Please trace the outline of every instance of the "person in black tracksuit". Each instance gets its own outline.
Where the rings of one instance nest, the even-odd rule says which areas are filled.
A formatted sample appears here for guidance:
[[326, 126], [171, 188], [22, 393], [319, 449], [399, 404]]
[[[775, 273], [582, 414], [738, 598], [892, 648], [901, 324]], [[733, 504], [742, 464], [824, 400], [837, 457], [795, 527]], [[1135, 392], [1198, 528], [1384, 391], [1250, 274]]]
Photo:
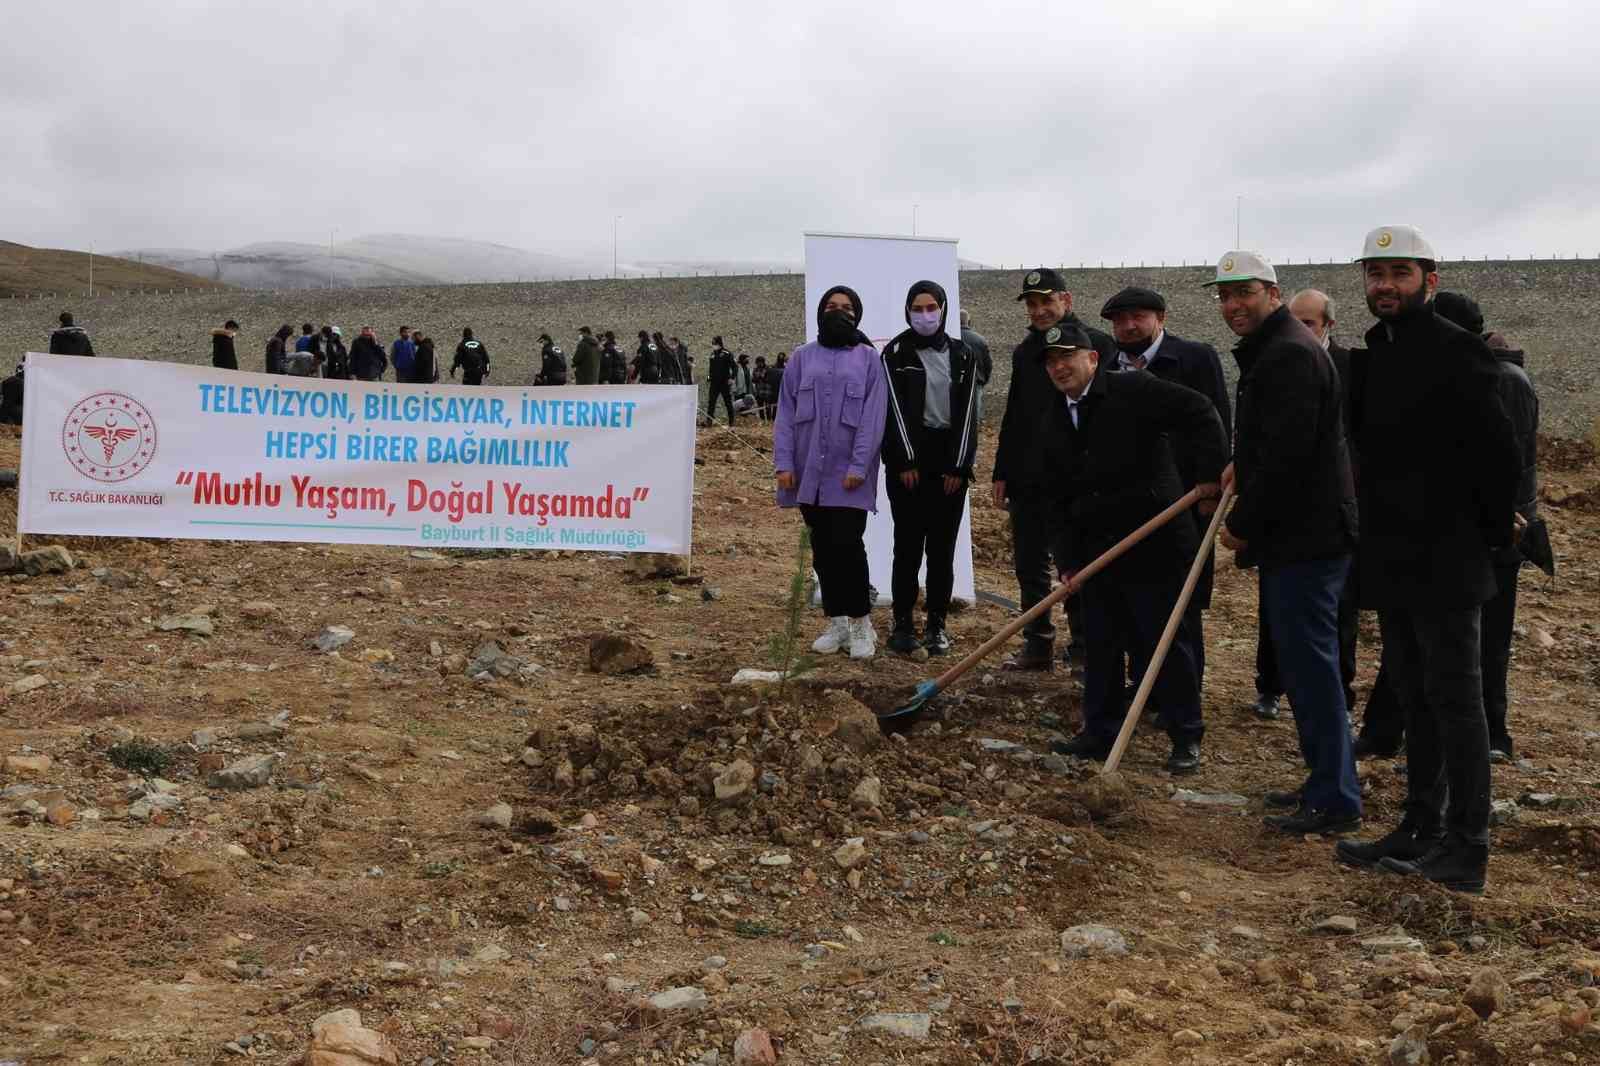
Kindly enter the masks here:
[[910, 327], [891, 341], [882, 354], [888, 384], [888, 410], [882, 455], [888, 473], [887, 488], [894, 524], [894, 557], [892, 575], [894, 625], [887, 647], [906, 655], [918, 646], [913, 619], [922, 561], [927, 560], [926, 622], [921, 645], [932, 655], [944, 655], [951, 647], [945, 624], [954, 582], [954, 552], [977, 451], [977, 362], [961, 340], [946, 335], [947, 296], [943, 288], [933, 281], [918, 281], [908, 291], [905, 315]]
[[626, 360], [618, 347], [614, 331], [607, 330], [604, 334], [604, 341], [601, 356], [599, 384], [626, 385], [628, 373]]
[[566, 356], [562, 349], [557, 346], [549, 334], [541, 334], [539, 338], [541, 342], [541, 368], [533, 384], [547, 386], [566, 385], [568, 369]]
[[726, 405], [729, 427], [733, 426], [735, 417], [733, 405], [732, 383], [736, 367], [733, 353], [725, 348], [721, 335], [713, 338], [714, 347], [710, 357], [708, 374], [709, 392], [707, 415], [708, 422], [715, 422], [718, 399]]
[[650, 337], [656, 349], [658, 365], [658, 379], [660, 384], [681, 384], [682, 380], [675, 350], [668, 344], [660, 331], [654, 331]]
[[463, 328], [463, 339], [458, 345], [450, 372], [453, 379], [458, 368], [462, 370], [462, 383], [466, 385], [481, 385], [483, 380], [489, 373], [489, 357], [486, 349], [482, 343], [474, 338], [472, 328]]
[[659, 384], [661, 380], [660, 351], [650, 337], [647, 331], [639, 330], [639, 341], [636, 351], [636, 355], [631, 364], [629, 380], [639, 384]]
[[[1028, 609], [1051, 592], [1051, 521], [1059, 503], [1060, 490], [1043, 466], [1038, 436], [1042, 413], [1061, 402], [1042, 365], [1042, 334], [1055, 325], [1084, 329], [1104, 368], [1116, 365], [1116, 344], [1109, 335], [1084, 325], [1072, 311], [1072, 297], [1058, 271], [1041, 267], [1026, 274], [1018, 301], [1025, 303], [1030, 324], [1028, 334], [1013, 352], [1011, 377], [992, 472], [994, 503], [1010, 511], [1014, 561], [1023, 611]], [[1025, 642], [1022, 651], [1004, 664], [1007, 669], [1044, 670], [1052, 669], [1055, 629], [1048, 613], [1024, 629]], [[1079, 597], [1071, 597], [1065, 605], [1072, 636], [1068, 652], [1075, 658], [1082, 656], [1083, 624]]]

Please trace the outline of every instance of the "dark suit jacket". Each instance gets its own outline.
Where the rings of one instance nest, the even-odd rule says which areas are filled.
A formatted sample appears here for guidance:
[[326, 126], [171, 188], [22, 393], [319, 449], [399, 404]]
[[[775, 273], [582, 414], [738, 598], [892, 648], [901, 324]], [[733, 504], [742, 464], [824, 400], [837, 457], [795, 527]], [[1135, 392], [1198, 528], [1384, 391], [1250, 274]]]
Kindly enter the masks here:
[[1240, 370], [1235, 466], [1238, 501], [1227, 520], [1228, 530], [1249, 544], [1240, 559], [1241, 565], [1311, 561], [1349, 555], [1355, 544], [1357, 532], [1356, 496], [1345, 433], [1341, 383], [1333, 360], [1309, 330], [1291, 316], [1285, 305], [1270, 314], [1255, 333], [1243, 339], [1234, 349]]
[[[1012, 372], [995, 453], [992, 481], [1006, 481], [1009, 497], [1050, 499], [1055, 491], [1040, 459], [1038, 434], [1043, 413], [1058, 406], [1061, 401], [1043, 366], [1043, 335], [1030, 326], [1023, 340], [1013, 351]], [[1115, 342], [1108, 334], [1088, 326], [1070, 312], [1061, 323], [1082, 326], [1099, 356], [1101, 369], [1110, 370], [1116, 366]]]
[[[1038, 435], [1042, 456], [1065, 512], [1054, 524], [1056, 559], [1066, 559], [1073, 569], [1080, 568], [1182, 495], [1184, 489], [1173, 459], [1174, 447], [1191, 456], [1199, 480], [1217, 482], [1228, 457], [1228, 441], [1211, 401], [1193, 390], [1161, 380], [1143, 371], [1116, 373], [1098, 370], [1079, 408], [1080, 426], [1074, 429], [1064, 397], [1057, 391], [1055, 402], [1042, 412]], [[1191, 565], [1199, 541], [1196, 529], [1181, 516], [1147, 538], [1106, 572], [1128, 576], [1182, 573]]]
[[1499, 372], [1485, 341], [1433, 313], [1431, 305], [1398, 319], [1379, 323], [1366, 333], [1367, 349], [1351, 352], [1352, 418], [1361, 458], [1360, 502], [1362, 525], [1359, 555], [1361, 606], [1373, 608], [1471, 608], [1497, 593], [1490, 553], [1509, 544], [1520, 466], [1519, 449], [1499, 391]]
[[[1155, 360], [1145, 368], [1158, 378], [1188, 387], [1206, 396], [1213, 403], [1230, 442], [1233, 435], [1233, 413], [1218, 352], [1210, 345], [1186, 339], [1165, 331]], [[1193, 603], [1202, 609], [1210, 606], [1214, 580], [1214, 555], [1209, 557], [1194, 594]], [[1193, 458], [1177, 449], [1174, 458], [1185, 492], [1197, 483]], [[1190, 513], [1198, 534], [1203, 534], [1209, 523], [1209, 517], [1201, 515], [1198, 508]]]

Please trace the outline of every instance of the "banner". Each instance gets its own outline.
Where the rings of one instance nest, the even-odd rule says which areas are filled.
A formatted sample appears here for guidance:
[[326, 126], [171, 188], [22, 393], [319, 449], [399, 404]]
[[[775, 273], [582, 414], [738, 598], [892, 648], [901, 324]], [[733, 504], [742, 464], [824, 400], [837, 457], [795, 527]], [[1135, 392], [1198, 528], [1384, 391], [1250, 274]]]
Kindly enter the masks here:
[[[859, 326], [880, 350], [906, 327], [904, 312], [906, 291], [918, 280], [934, 280], [945, 289], [948, 301], [946, 332], [959, 340], [959, 264], [955, 239], [862, 235], [809, 232], [805, 234], [806, 303], [805, 316], [808, 342], [816, 340], [816, 307], [825, 291], [839, 283], [853, 288], [862, 299], [864, 314]], [[887, 472], [880, 467], [877, 512], [869, 516], [865, 537], [871, 585], [878, 591], [878, 604], [889, 604], [893, 554], [893, 525], [885, 483]], [[956, 547], [954, 596], [970, 603], [976, 600], [969, 507], [963, 511]], [[919, 578], [926, 580], [925, 560]]]
[[691, 386], [506, 387], [428, 386], [257, 374], [162, 362], [27, 354], [19, 529], [27, 533], [688, 554], [690, 543], [696, 396]]

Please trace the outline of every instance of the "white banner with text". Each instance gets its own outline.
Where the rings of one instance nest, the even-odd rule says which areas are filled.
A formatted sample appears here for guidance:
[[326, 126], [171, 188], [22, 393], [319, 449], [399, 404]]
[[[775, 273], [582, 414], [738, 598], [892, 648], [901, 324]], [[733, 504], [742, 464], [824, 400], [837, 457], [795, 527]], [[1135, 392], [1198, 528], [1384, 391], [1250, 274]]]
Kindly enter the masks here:
[[480, 387], [348, 381], [258, 374], [152, 361], [27, 354], [19, 528], [24, 533], [688, 554], [690, 547], [696, 391], [684, 386]]

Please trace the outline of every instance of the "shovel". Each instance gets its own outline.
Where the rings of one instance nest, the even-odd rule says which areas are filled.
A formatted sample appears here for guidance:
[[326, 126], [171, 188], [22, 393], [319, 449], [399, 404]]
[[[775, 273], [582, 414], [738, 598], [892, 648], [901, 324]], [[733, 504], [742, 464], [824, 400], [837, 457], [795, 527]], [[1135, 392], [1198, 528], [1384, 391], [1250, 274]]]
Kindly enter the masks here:
[[877, 716], [880, 728], [885, 733], [901, 732], [916, 722], [933, 698], [1032, 622], [1081, 589], [1086, 582], [1148, 536], [1194, 505], [1200, 498], [1199, 489], [1193, 489], [1092, 561], [955, 665], [936, 678], [920, 682], [908, 704]]
[[1203, 571], [1205, 562], [1214, 549], [1217, 531], [1233, 496], [1231, 484], [1223, 493], [1203, 538], [1177, 602], [1168, 620], [1102, 771], [1103, 776], [1115, 773], [1137, 726], [1148, 698]]

